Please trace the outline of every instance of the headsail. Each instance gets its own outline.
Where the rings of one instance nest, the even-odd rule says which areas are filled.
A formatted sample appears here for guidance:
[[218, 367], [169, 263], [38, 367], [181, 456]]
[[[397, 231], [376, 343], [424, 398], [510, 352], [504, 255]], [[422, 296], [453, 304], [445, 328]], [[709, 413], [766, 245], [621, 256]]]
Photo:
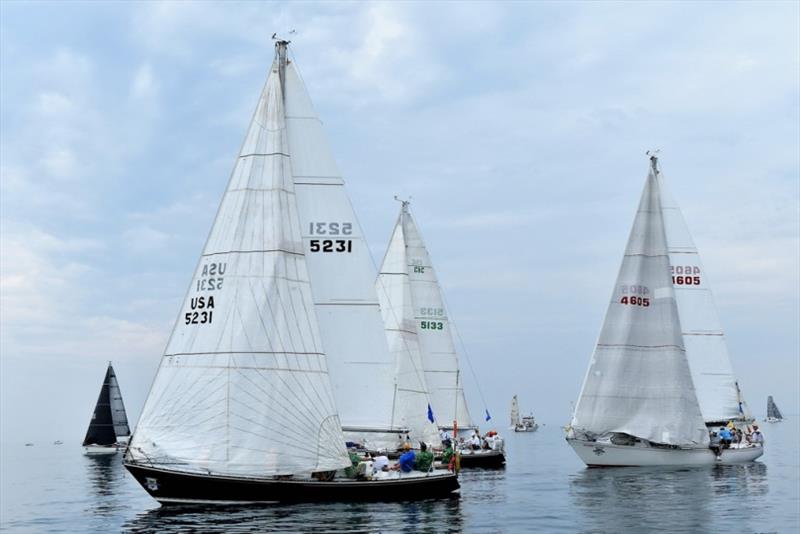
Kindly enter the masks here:
[[312, 298], [311, 284], [306, 264], [292, 174], [293, 151], [288, 139], [280, 72], [286, 43], [277, 43], [278, 53], [260, 98], [230, 180], [129, 448], [132, 459], [181, 471], [250, 476], [272, 476], [332, 470], [349, 465]]
[[440, 428], [451, 429], [455, 420], [459, 429], [469, 432], [473, 425], [466, 402], [463, 386], [463, 378], [460, 372], [458, 358], [440, 286], [429, 254], [411, 214], [407, 210], [402, 219], [408, 264], [406, 266], [408, 274], [419, 342], [422, 355], [422, 363], [432, 404], [437, 412], [437, 421]]
[[111, 445], [117, 442], [117, 436], [115, 432], [115, 427], [112, 415], [112, 404], [110, 392], [111, 386], [111, 379], [113, 376], [113, 370], [109, 364], [93, 413], [83, 444], [84, 446], [89, 445]]
[[129, 436], [130, 432], [126, 413], [119, 385], [111, 363], [109, 363], [107, 374], [107, 378], [109, 385], [109, 398], [111, 410], [111, 414], [115, 433], [117, 438]]
[[[428, 408], [432, 404], [428, 392], [419, 344], [408, 270], [408, 263], [403, 226], [403, 220], [407, 213], [407, 201], [403, 203], [376, 281], [376, 287], [381, 307], [389, 347], [396, 361], [396, 399], [394, 405], [396, 419], [409, 427], [413, 439], [433, 443], [440, 443], [438, 428], [427, 418]], [[438, 417], [438, 408], [433, 406], [430, 413]]]
[[670, 276], [670, 268], [661, 205], [656, 158], [651, 158], [652, 165], [643, 191], [614, 290], [574, 414], [571, 426], [575, 432], [598, 436], [621, 433], [658, 443], [678, 445], [707, 444], [708, 436], [701, 414], [683, 344], [680, 321]]
[[314, 110], [303, 83], [291, 62], [285, 68], [286, 103], [288, 144], [292, 151], [292, 173], [295, 185], [301, 230], [309, 272], [314, 282], [312, 287], [313, 297], [326, 350], [340, 418], [348, 439], [365, 443], [374, 448], [394, 448], [408, 429], [393, 418], [395, 360], [388, 348], [374, 282], [376, 274], [364, 236], [336, 165], [320, 121]]
[[510, 421], [511, 419], [511, 427], [514, 427], [520, 424], [519, 412], [517, 395], [512, 396]]
[[749, 417], [749, 411], [740, 396], [738, 385], [734, 375], [724, 335], [706, 272], [680, 209], [665, 187], [663, 175], [659, 171], [658, 178], [662, 201], [661, 208], [670, 260], [671, 275], [681, 322], [684, 345], [703, 418], [708, 423], [716, 423]]
[[783, 419], [782, 415], [780, 411], [774, 401], [772, 396], [768, 396], [767, 407], [767, 418], [780, 420]]

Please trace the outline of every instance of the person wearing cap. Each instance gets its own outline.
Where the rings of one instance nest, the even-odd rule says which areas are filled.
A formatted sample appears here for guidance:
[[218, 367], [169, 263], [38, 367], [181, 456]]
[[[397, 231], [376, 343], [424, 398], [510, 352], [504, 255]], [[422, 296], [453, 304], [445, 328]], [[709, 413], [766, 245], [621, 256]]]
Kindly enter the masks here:
[[415, 461], [415, 454], [411, 447], [410, 443], [404, 443], [403, 448], [404, 452], [399, 458], [397, 465], [400, 471], [408, 473], [412, 471], [414, 467]]
[[420, 452], [416, 455], [415, 462], [414, 466], [416, 470], [426, 472], [430, 471], [434, 458], [433, 454], [427, 450], [427, 446], [424, 442], [420, 442]]
[[729, 448], [732, 441], [732, 435], [729, 429], [725, 426], [720, 427], [718, 434], [720, 438], [720, 442], [723, 448]]
[[442, 455], [442, 463], [446, 465], [449, 464], [450, 460], [454, 453], [452, 442], [450, 439], [443, 441], [442, 445], [443, 445], [444, 449]]
[[764, 437], [760, 430], [759, 429], [758, 425], [754, 425], [753, 428], [753, 432], [751, 436], [751, 441], [756, 444], [763, 445], [764, 441]]

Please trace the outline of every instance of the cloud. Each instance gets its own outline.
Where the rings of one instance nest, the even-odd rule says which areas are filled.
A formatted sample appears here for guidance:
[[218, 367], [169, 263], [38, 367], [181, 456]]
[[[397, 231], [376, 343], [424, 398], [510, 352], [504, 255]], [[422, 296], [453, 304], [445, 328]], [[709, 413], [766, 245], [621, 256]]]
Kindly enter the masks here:
[[137, 69], [133, 79], [131, 90], [131, 96], [135, 99], [145, 99], [152, 98], [157, 95], [158, 87], [154, 77], [152, 68], [150, 64], [143, 64]]

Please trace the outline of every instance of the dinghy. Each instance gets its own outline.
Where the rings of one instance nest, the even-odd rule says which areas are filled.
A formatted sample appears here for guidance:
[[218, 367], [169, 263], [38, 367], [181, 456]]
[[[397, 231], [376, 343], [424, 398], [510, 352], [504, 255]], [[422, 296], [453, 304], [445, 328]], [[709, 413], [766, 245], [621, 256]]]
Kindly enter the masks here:
[[[399, 438], [383, 399], [392, 400], [392, 390], [384, 385], [384, 371], [394, 369], [385, 339], [371, 273], [364, 261], [369, 255], [319, 122], [293, 64], [286, 57], [288, 41], [277, 41], [274, 61], [231, 176], [125, 458], [125, 465], [146, 491], [160, 503], [238, 503], [403, 500], [450, 496], [459, 486], [454, 472], [390, 472], [372, 476], [366, 469], [364, 479], [343, 478], [342, 469], [352, 465], [345, 448], [345, 430], [392, 444]], [[384, 361], [361, 359], [374, 349]], [[339, 411], [351, 418], [344, 429]]]
[[103, 383], [83, 444], [84, 455], [106, 455], [115, 454], [119, 449], [124, 448], [130, 434], [127, 418], [118, 382], [111, 362], [109, 362]]
[[[663, 201], [662, 182], [656, 156], [652, 154], [650, 169], [613, 293], [571, 422], [567, 429], [567, 441], [588, 466], [686, 466], [749, 462], [764, 454], [761, 444], [743, 443], [722, 449], [718, 457], [710, 448], [709, 426], [722, 421], [748, 423], [735, 379], [729, 382], [735, 389], [736, 413], [730, 413], [730, 399], [724, 405], [712, 399], [714, 393], [705, 391], [715, 379], [708, 370], [714, 366], [731, 368], [726, 352], [720, 357], [722, 335], [715, 317], [707, 317], [713, 303], [697, 253], [686, 230], [679, 242], [674, 224], [677, 208], [672, 201]], [[703, 349], [714, 352], [715, 363], [702, 366], [697, 362]], [[676, 287], [689, 285], [703, 290], [691, 296]], [[694, 312], [707, 315], [697, 318], [687, 304], [691, 301], [699, 303]], [[680, 253], [682, 263], [673, 264], [673, 257]], [[699, 339], [702, 332], [714, 340]], [[685, 315], [687, 327], [681, 327]]]
[[[440, 431], [452, 436], [456, 441], [470, 439], [479, 429], [471, 420], [464, 392], [457, 354], [440, 286], [427, 249], [409, 209], [409, 201], [401, 201], [401, 208], [376, 283], [385, 313], [387, 331], [404, 347], [418, 347], [421, 358], [411, 360], [421, 367], [423, 376], [417, 379], [419, 387], [427, 386], [430, 402]], [[499, 436], [487, 441], [489, 447], [475, 450], [465, 447], [461, 451], [461, 467], [498, 467], [505, 463], [504, 442]]]
[[517, 395], [512, 396], [511, 413], [511, 426], [510, 428], [516, 432], [532, 432], [536, 430], [538, 426], [533, 415], [520, 417]]
[[774, 401], [772, 396], [768, 396], [767, 403], [767, 416], [765, 420], [767, 422], [774, 423], [784, 421], [781, 413]]

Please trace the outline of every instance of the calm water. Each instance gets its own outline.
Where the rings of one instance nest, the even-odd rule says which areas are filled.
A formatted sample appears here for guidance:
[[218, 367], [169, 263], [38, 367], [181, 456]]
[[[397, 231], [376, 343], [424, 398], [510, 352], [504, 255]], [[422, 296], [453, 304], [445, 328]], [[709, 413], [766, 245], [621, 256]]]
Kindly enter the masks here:
[[21, 443], [6, 443], [2, 448], [1, 524], [4, 531], [42, 532], [89, 531], [175, 532], [195, 529], [207, 532], [275, 531], [329, 532], [398, 531], [439, 533], [451, 531], [488, 532], [556, 531], [579, 532], [797, 532], [800, 527], [800, 459], [797, 446], [800, 432], [796, 416], [780, 424], [763, 424], [769, 444], [765, 455], [757, 464], [685, 470], [627, 468], [586, 470], [563, 440], [560, 428], [549, 425], [532, 434], [507, 433], [508, 467], [500, 471], [462, 471], [462, 498], [416, 503], [345, 505], [341, 504], [218, 508], [162, 508], [143, 491], [120, 465], [121, 454], [111, 458], [85, 458], [76, 444], [56, 445], [40, 443], [28, 448]]

